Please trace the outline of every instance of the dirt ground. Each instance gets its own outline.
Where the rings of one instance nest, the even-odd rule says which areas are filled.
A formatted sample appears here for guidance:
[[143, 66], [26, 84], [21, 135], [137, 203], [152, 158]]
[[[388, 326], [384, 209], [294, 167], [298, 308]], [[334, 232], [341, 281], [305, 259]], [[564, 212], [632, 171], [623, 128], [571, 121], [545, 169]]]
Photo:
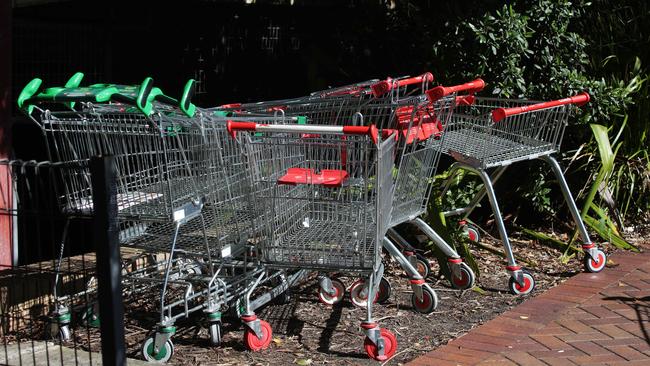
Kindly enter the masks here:
[[[201, 321], [200, 312], [196, 317], [177, 322], [178, 332], [172, 337], [175, 348], [170, 364], [180, 365], [381, 365], [369, 359], [363, 349], [364, 336], [359, 326], [365, 315], [365, 309], [353, 307], [348, 297], [332, 308], [318, 301], [316, 280], [312, 279], [293, 289], [291, 301], [284, 304], [271, 304], [257, 311], [260, 318], [269, 322], [273, 329], [273, 338], [269, 349], [259, 352], [250, 352], [245, 349], [242, 341], [244, 328], [237, 319], [224, 318], [222, 332], [224, 341], [220, 347], [210, 347], [207, 327]], [[396, 263], [386, 260], [386, 276], [392, 285], [393, 294], [386, 304], [375, 306], [374, 317], [381, 327], [389, 329], [397, 336], [398, 352], [384, 364], [402, 365], [488, 321], [525, 300], [509, 293], [507, 288], [508, 274], [504, 268], [505, 261], [500, 255], [472, 246], [472, 251], [479, 265], [481, 276], [477, 281], [480, 290], [453, 290], [446, 279], [436, 276], [438, 270], [436, 262], [432, 261], [433, 273], [427, 280], [439, 296], [439, 306], [433, 313], [426, 315], [413, 311], [411, 305], [411, 290], [408, 280]], [[567, 264], [560, 263], [560, 252], [512, 233], [511, 238], [515, 254], [529, 263], [520, 263], [535, 276], [536, 288], [530, 296], [539, 294], [583, 270], [581, 256], [572, 258]], [[158, 319], [157, 303], [149, 298], [143, 301], [128, 301], [126, 305], [126, 331], [127, 357], [142, 359], [141, 346]], [[100, 350], [99, 329], [79, 327], [74, 330], [74, 341], [64, 346], [96, 351]], [[636, 227], [625, 234], [628, 240], [645, 250], [649, 249], [650, 222]], [[483, 232], [482, 242], [501, 249], [501, 242]], [[616, 249], [606, 244], [604, 250], [610, 254]], [[340, 278], [349, 286], [356, 279]], [[41, 330], [31, 330], [30, 335], [43, 335]], [[558, 236], [560, 240], [567, 241], [566, 234]], [[13, 337], [5, 337], [10, 343]], [[610, 262], [607, 266], [617, 266]]]
[[[360, 365], [378, 365], [376, 361], [369, 360], [363, 350], [363, 335], [359, 325], [365, 314], [365, 310], [353, 306], [348, 298], [336, 306], [328, 307], [318, 301], [316, 280], [312, 280], [293, 290], [292, 300], [286, 304], [272, 304], [258, 311], [258, 316], [272, 324], [273, 340], [269, 349], [259, 352], [245, 351], [242, 340], [244, 327], [235, 319], [224, 319], [222, 347], [209, 347], [207, 329], [191, 320], [178, 323], [179, 331], [173, 336], [175, 352], [171, 362], [178, 365]], [[439, 306], [433, 313], [425, 315], [414, 312], [410, 304], [411, 291], [407, 279], [395, 263], [388, 263], [387, 276], [393, 286], [393, 294], [387, 304], [375, 306], [375, 319], [384, 327], [396, 334], [399, 344], [397, 354], [385, 364], [400, 365], [461, 335], [525, 300], [509, 293], [507, 287], [508, 275], [503, 268], [504, 259], [488, 251], [472, 249], [481, 269], [481, 276], [477, 283], [483, 291], [470, 290], [458, 291], [451, 288], [446, 279], [437, 277], [436, 263], [432, 262], [434, 270], [428, 281], [437, 292], [440, 301]], [[531, 263], [527, 267], [535, 277], [537, 284], [532, 296], [558, 284], [582, 270], [582, 261], [575, 257], [565, 264], [561, 263], [557, 251], [520, 237], [512, 236], [515, 253]], [[149, 330], [127, 320], [128, 357], [141, 358], [140, 347]], [[648, 226], [638, 229], [631, 242], [642, 243], [642, 232], [648, 232]], [[488, 235], [482, 241], [500, 248], [500, 242]], [[342, 278], [349, 286], [354, 279]], [[615, 249], [606, 245], [605, 250], [610, 253]]]

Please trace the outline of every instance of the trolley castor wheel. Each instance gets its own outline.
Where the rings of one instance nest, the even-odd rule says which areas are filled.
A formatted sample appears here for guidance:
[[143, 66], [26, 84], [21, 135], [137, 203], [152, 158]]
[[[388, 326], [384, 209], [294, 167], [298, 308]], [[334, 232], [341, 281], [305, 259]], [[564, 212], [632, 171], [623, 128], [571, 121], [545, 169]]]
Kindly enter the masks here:
[[61, 324], [54, 322], [47, 323], [45, 331], [50, 340], [58, 341], [63, 342], [69, 341], [71, 338], [71, 333], [70, 328], [68, 324]]
[[376, 302], [380, 304], [382, 304], [386, 303], [389, 299], [392, 293], [392, 287], [389, 281], [382, 277], [382, 278], [379, 285], [377, 298]]
[[417, 259], [416, 264], [416, 268], [418, 272], [423, 278], [427, 278], [431, 272], [431, 266], [427, 258], [423, 255], [419, 253], [415, 253], [415, 255]]
[[526, 295], [532, 292], [535, 286], [535, 281], [533, 276], [529, 272], [522, 270], [522, 283], [520, 283], [515, 279], [514, 275], [510, 277], [509, 282], [509, 289], [512, 294], [517, 295]]
[[88, 306], [85, 311], [81, 314], [81, 324], [88, 327], [95, 328], [99, 328], [100, 326], [100, 319], [99, 314], [95, 311], [95, 307], [93, 306]]
[[334, 293], [332, 294], [328, 293], [322, 286], [319, 286], [318, 297], [319, 295], [319, 300], [323, 303], [327, 305], [334, 305], [340, 302], [343, 298], [345, 294], [345, 286], [341, 280], [334, 278], [330, 279]]
[[432, 312], [437, 307], [438, 303], [438, 299], [436, 294], [434, 290], [427, 285], [422, 285], [422, 299], [419, 299], [415, 292], [412, 294], [411, 301], [413, 308], [418, 312], [424, 314], [428, 314]]
[[398, 347], [398, 343], [396, 338], [394, 334], [387, 329], [381, 328], [380, 331], [380, 335], [383, 340], [384, 346], [384, 354], [382, 355], [379, 354], [379, 347], [368, 337], [365, 338], [364, 344], [364, 348], [369, 358], [379, 361], [384, 361], [390, 358], [395, 354]]
[[167, 339], [161, 348], [156, 352], [154, 344], [155, 344], [155, 336], [149, 336], [145, 341], [142, 348], [142, 354], [146, 361], [156, 363], [165, 363], [169, 361], [173, 355], [174, 351], [174, 347], [173, 343], [171, 339]]
[[221, 326], [221, 322], [222, 314], [219, 310], [210, 309], [205, 311], [206, 319], [208, 326], [209, 337], [210, 337], [209, 341], [212, 346], [219, 346], [222, 341]]
[[[351, 285], [350, 290], [350, 299], [354, 306], [365, 308], [368, 304], [368, 290], [365, 279], [359, 279]], [[376, 291], [374, 302], [378, 302], [377, 301], [379, 295], [379, 291]]]
[[589, 254], [591, 253], [585, 252], [584, 258], [583, 258], [585, 271], [592, 273], [598, 273], [604, 269], [607, 261], [607, 257], [605, 253], [600, 249], [596, 249], [594, 254]]
[[272, 339], [272, 329], [269, 323], [265, 321], [261, 320], [256, 320], [259, 321], [259, 329], [260, 333], [259, 337], [256, 333], [248, 324], [244, 333], [244, 343], [247, 349], [254, 351], [259, 351], [268, 348]]
[[461, 221], [460, 224], [462, 228], [463, 232], [469, 240], [473, 242], [478, 243], [480, 242], [480, 234], [479, 230], [477, 226], [471, 223], [469, 223], [465, 221]]
[[219, 322], [214, 322], [209, 325], [209, 327], [210, 345], [215, 346], [220, 346], [222, 341], [221, 327], [221, 323]]
[[451, 269], [451, 276], [450, 281], [452, 286], [456, 289], [465, 290], [473, 287], [475, 282], [475, 276], [471, 268], [464, 262], [456, 265], [460, 266], [457, 270], [459, 273], [459, 277], [454, 269]]
[[71, 313], [69, 312], [67, 307], [60, 307], [53, 313], [52, 317], [46, 326], [45, 333], [47, 337], [52, 340], [64, 342], [69, 341], [71, 338], [70, 321], [71, 323]]

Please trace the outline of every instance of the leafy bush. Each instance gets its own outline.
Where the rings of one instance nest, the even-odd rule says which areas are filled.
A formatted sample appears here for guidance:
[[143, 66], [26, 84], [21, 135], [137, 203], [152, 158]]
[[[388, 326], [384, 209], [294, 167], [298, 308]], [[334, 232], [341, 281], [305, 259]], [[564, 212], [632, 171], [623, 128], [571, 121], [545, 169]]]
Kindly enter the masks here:
[[[588, 40], [591, 34], [602, 37], [605, 25], [617, 30], [619, 37], [629, 38], [619, 19], [609, 19], [607, 23], [586, 21], [600, 16], [602, 7], [616, 6], [615, 1], [601, 0], [597, 9], [585, 1], [570, 2], [564, 1], [538, 0], [504, 5], [497, 11], [487, 13], [475, 19], [463, 19], [448, 23], [446, 33], [433, 47], [434, 56], [445, 66], [447, 84], [482, 76], [488, 84], [487, 93], [500, 97], [524, 97], [532, 99], [554, 99], [586, 90], [592, 97], [591, 103], [570, 123], [598, 123], [619, 130], [627, 113], [633, 108], [640, 90], [645, 90], [646, 72], [637, 58], [633, 58], [633, 66], [626, 65], [623, 72], [611, 73], [611, 64], [617, 57], [589, 57], [594, 51]], [[617, 178], [608, 183], [617, 198], [634, 203], [632, 212], [625, 209], [624, 213], [639, 213], [648, 207], [650, 192], [644, 170], [648, 163], [646, 136], [650, 132], [646, 121], [644, 126], [637, 125], [634, 132], [623, 129], [626, 139], [617, 157], [621, 162], [635, 162], [627, 169], [624, 164], [619, 164]], [[588, 158], [585, 164], [574, 164], [572, 167], [581, 179], [593, 180], [598, 171], [598, 164], [594, 164], [597, 145], [585, 127], [580, 134], [568, 136], [563, 146], [582, 147], [579, 157]], [[527, 186], [517, 192], [538, 211], [550, 214], [555, 211], [551, 206], [549, 196], [552, 192], [544, 182], [548, 179], [538, 167], [532, 167], [527, 176], [538, 177]], [[637, 7], [648, 9], [642, 3], [631, 1]], [[650, 117], [646, 102], [645, 120]], [[604, 66], [608, 66], [609, 74], [603, 75]], [[615, 41], [617, 36], [610, 35], [608, 40]], [[451, 196], [463, 196], [452, 192]], [[638, 23], [634, 28], [642, 28]], [[453, 38], [458, 42], [448, 42]], [[629, 11], [629, 6], [622, 9]]]

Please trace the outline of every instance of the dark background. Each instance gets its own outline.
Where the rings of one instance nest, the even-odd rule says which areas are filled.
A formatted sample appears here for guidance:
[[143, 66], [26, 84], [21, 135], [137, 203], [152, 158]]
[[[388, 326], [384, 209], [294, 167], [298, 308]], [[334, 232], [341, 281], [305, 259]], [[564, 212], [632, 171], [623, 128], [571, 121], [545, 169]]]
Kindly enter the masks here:
[[[247, 5], [244, 0], [232, 1], [64, 1], [16, 0], [14, 4], [12, 19], [13, 97], [13, 159], [47, 160], [41, 132], [15, 108], [15, 98], [25, 84], [35, 77], [43, 79], [43, 87], [63, 85], [77, 70], [85, 74], [83, 85], [102, 82], [138, 84], [147, 76], [153, 77], [156, 85], [172, 96], [179, 96], [182, 87], [190, 77], [197, 81], [196, 105], [207, 107], [234, 102], [256, 101], [303, 95], [311, 91], [368, 79], [420, 74], [430, 70], [440, 83], [460, 82], [444, 78], [450, 72], [437, 63], [433, 55], [432, 41], [441, 39], [446, 32], [444, 25], [453, 19], [452, 23], [502, 6], [503, 1], [462, 2], [456, 1], [419, 1], [401, 2], [400, 12], [390, 12], [391, 1], [351, 1], [295, 0], [294, 6], [288, 1], [259, 1]], [[88, 251], [93, 244], [75, 237], [83, 237], [88, 223], [83, 221], [72, 224], [66, 255]], [[21, 263], [51, 258], [57, 248], [45, 249], [35, 257], [33, 251], [19, 250]], [[33, 223], [22, 220], [26, 234]], [[464, 40], [450, 38], [448, 42], [460, 42]], [[59, 233], [60, 227], [51, 229]]]

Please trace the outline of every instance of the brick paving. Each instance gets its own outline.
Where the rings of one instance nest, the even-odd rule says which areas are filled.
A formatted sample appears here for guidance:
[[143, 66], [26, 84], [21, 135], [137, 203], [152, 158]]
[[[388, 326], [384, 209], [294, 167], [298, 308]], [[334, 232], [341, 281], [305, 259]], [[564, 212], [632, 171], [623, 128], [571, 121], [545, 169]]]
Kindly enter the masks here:
[[559, 365], [650, 365], [650, 250], [643, 253], [619, 253], [612, 255], [612, 261], [618, 265], [597, 274], [582, 273], [510, 310], [449, 343], [410, 362], [410, 366], [437, 365], [479, 365], [483, 366], [500, 365], [540, 366]]

